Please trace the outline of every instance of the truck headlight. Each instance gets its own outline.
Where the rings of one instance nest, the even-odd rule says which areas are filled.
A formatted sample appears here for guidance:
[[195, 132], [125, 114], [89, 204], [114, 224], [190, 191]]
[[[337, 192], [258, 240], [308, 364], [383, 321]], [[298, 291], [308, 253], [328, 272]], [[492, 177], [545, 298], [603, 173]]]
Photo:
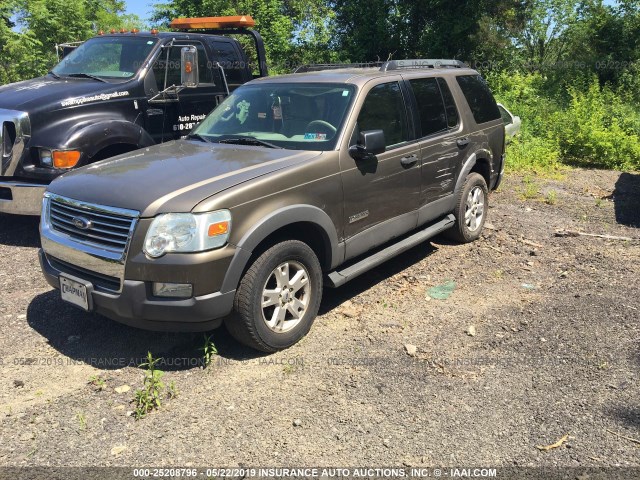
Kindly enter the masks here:
[[41, 164], [48, 167], [52, 167], [53, 165], [52, 151], [45, 149], [41, 149], [39, 154], [40, 156], [40, 160]]
[[146, 235], [144, 246], [144, 251], [149, 257], [156, 258], [160, 257], [166, 253], [187, 253], [200, 252], [222, 247], [227, 243], [231, 226], [231, 213], [227, 210], [221, 210], [213, 212], [199, 214], [183, 213], [172, 213], [159, 215], [153, 221]]

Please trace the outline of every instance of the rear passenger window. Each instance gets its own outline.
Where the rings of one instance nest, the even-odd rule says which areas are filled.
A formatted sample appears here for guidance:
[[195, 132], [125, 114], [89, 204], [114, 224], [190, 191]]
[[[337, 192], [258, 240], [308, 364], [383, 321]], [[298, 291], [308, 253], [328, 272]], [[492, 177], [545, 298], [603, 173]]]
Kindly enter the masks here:
[[244, 74], [245, 70], [241, 60], [233, 44], [229, 42], [213, 41], [211, 45], [214, 51], [214, 57], [220, 64], [224, 70], [229, 86], [232, 89], [244, 83]]
[[409, 141], [407, 116], [405, 104], [399, 83], [393, 82], [378, 85], [372, 88], [364, 102], [358, 118], [356, 135], [361, 131], [376, 130], [380, 129], [384, 131], [385, 139], [387, 147]]
[[468, 103], [477, 124], [480, 124], [501, 118], [500, 112], [494, 99], [484, 79], [479, 75], [468, 75], [455, 77]]
[[443, 98], [445, 104], [445, 108], [447, 117], [447, 124], [449, 128], [454, 128], [458, 125], [459, 117], [458, 111], [452, 94], [448, 86], [446, 81], [442, 78], [438, 78], [437, 80], [440, 87]]
[[414, 93], [418, 106], [423, 137], [439, 132], [441, 132], [447, 129], [447, 119], [443, 99], [439, 87], [435, 78], [426, 78], [422, 79], [409, 80]]

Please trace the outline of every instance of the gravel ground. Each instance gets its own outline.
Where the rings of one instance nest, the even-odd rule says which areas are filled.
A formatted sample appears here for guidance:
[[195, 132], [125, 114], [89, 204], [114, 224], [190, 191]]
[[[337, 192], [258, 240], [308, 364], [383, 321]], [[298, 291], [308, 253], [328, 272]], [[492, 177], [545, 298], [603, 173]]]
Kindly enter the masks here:
[[[201, 368], [203, 335], [152, 333], [129, 328], [62, 303], [41, 277], [37, 257], [37, 220], [0, 215], [0, 281], [4, 289], [0, 299], [0, 465], [5, 466], [354, 466], [640, 467], [640, 318], [639, 274], [640, 242], [587, 237], [557, 237], [557, 229], [640, 238], [640, 175], [572, 169], [561, 181], [510, 176], [493, 196], [485, 237], [471, 245], [453, 245], [439, 239], [418, 247], [338, 290], [325, 290], [321, 313], [307, 338], [287, 351], [263, 357], [236, 344], [223, 329], [212, 333], [219, 354], [206, 369]], [[134, 392], [142, 386], [144, 372], [140, 365], [148, 351], [163, 359], [164, 384], [174, 383], [178, 396], [163, 399], [161, 407], [138, 421], [132, 417]], [[428, 289], [454, 280], [456, 290], [445, 300], [431, 299]], [[538, 449], [567, 436], [561, 446], [545, 451]]]

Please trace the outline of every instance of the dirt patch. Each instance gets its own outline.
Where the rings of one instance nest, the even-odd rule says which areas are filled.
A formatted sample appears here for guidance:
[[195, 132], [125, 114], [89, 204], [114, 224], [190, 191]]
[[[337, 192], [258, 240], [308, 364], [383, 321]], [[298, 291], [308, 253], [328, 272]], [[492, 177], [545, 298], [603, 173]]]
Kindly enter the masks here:
[[[5, 466], [166, 465], [268, 466], [272, 465], [407, 466], [640, 466], [638, 446], [623, 437], [640, 438], [640, 315], [639, 274], [640, 242], [554, 236], [561, 229], [639, 238], [640, 192], [638, 175], [574, 169], [562, 181], [510, 176], [492, 197], [489, 224], [482, 239], [470, 245], [453, 245], [439, 239], [416, 248], [338, 290], [325, 290], [321, 313], [307, 338], [287, 351], [263, 357], [236, 344], [222, 329], [213, 333], [220, 354], [206, 370], [201, 368], [202, 335], [153, 333], [135, 330], [63, 304], [42, 279], [37, 260], [37, 221], [0, 216], [0, 241], [2, 296], [0, 300], [0, 369], [0, 464]], [[179, 396], [165, 400], [159, 410], [136, 422], [129, 414], [134, 391], [142, 386], [143, 371], [139, 367], [148, 351], [164, 359], [165, 385], [174, 382]], [[433, 299], [428, 289], [453, 280], [456, 287], [446, 300]], [[560, 446], [544, 452], [536, 446], [550, 445], [569, 434]], [[115, 389], [125, 384], [132, 389], [120, 394]], [[405, 345], [417, 347], [410, 356]]]

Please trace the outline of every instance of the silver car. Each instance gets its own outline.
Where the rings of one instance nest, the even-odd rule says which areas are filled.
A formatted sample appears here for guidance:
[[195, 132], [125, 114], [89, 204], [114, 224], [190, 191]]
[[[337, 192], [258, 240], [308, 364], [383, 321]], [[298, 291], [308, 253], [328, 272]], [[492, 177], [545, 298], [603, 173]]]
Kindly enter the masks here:
[[505, 125], [505, 137], [508, 144], [520, 131], [521, 127], [521, 118], [512, 114], [504, 105], [498, 103], [498, 107], [500, 111], [503, 121]]

